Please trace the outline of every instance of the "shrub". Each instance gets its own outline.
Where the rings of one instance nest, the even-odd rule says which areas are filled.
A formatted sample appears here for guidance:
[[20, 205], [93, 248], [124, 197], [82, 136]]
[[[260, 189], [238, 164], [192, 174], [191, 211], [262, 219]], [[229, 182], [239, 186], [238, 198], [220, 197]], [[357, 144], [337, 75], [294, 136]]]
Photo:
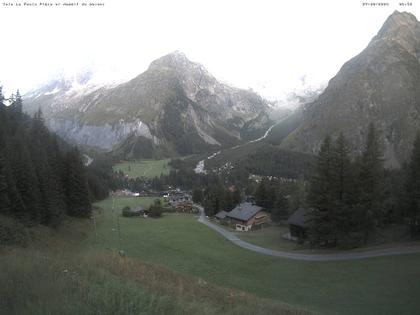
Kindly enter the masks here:
[[5, 216], [0, 216], [0, 245], [13, 245], [26, 246], [29, 239], [29, 234], [25, 226], [13, 218]]
[[125, 217], [130, 217], [139, 216], [139, 213], [133, 212], [129, 206], [127, 206], [122, 209], [122, 216]]
[[158, 199], [156, 199], [153, 204], [149, 208], [149, 216], [155, 218], [161, 217], [162, 216], [163, 208], [160, 200]]

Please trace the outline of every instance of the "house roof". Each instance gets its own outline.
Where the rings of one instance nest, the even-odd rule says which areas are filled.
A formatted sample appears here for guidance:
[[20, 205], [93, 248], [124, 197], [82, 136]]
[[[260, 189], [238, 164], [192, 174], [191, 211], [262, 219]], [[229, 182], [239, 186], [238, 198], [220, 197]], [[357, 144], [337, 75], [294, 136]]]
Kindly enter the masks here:
[[215, 216], [215, 217], [220, 219], [224, 219], [228, 213], [229, 212], [223, 211], [218, 212]]
[[242, 203], [237, 206], [231, 211], [227, 213], [227, 217], [243, 221], [247, 221], [251, 218], [256, 214], [262, 210], [262, 207], [255, 205], [251, 203], [245, 202], [246, 203]]
[[288, 224], [299, 226], [304, 228], [308, 226], [307, 225], [306, 217], [305, 217], [309, 210], [305, 208], [298, 208], [289, 218], [287, 221]]

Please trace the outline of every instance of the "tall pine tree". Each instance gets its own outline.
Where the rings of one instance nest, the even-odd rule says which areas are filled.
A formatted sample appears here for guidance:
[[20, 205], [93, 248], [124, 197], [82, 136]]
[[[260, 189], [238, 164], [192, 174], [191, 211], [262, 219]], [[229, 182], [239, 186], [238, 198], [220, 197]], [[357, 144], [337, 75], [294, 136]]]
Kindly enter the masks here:
[[67, 153], [66, 158], [66, 166], [65, 189], [68, 211], [67, 211], [69, 215], [77, 217], [88, 217], [91, 212], [91, 207], [88, 192], [87, 179], [82, 161], [78, 149], [74, 148]]
[[383, 158], [383, 151], [379, 135], [376, 128], [372, 122], [369, 126], [364, 149], [362, 153], [359, 178], [360, 198], [358, 209], [359, 215], [359, 223], [362, 228], [364, 242], [366, 243], [371, 232], [375, 225], [380, 225], [383, 216], [381, 207], [381, 203], [383, 196], [383, 177], [384, 173]]
[[11, 208], [10, 210], [11, 205], [8, 194], [8, 188], [4, 163], [5, 159], [3, 157], [0, 152], [0, 214], [10, 214]]
[[352, 226], [352, 214], [354, 198], [353, 194], [351, 190], [352, 186], [352, 180], [350, 152], [347, 142], [343, 134], [341, 132], [340, 134], [334, 143], [331, 156], [331, 179], [332, 183], [331, 187], [333, 194], [332, 199], [334, 204], [334, 208], [331, 212], [331, 219], [335, 232], [337, 240], [341, 242], [348, 239]]
[[332, 242], [336, 243], [336, 233], [333, 221], [333, 212], [336, 206], [334, 192], [335, 191], [333, 173], [333, 151], [331, 139], [328, 135], [324, 140], [319, 153], [314, 174], [310, 180], [310, 186], [308, 196], [308, 205], [313, 208], [308, 218], [309, 226], [309, 235], [312, 245], [328, 245]]
[[410, 223], [412, 236], [416, 235], [420, 233], [420, 133], [418, 133], [414, 142], [412, 151], [409, 162], [407, 172], [408, 170], [407, 178], [405, 186], [406, 190], [406, 210], [408, 218]]

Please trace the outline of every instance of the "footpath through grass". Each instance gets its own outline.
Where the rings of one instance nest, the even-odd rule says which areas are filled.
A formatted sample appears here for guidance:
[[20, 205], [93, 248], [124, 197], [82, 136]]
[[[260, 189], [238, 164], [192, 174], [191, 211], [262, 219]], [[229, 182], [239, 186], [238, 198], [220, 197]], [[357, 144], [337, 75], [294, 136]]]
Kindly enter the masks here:
[[[162, 219], [126, 218], [119, 217], [121, 236], [121, 248], [128, 256], [164, 266], [181, 272], [198, 276], [222, 286], [244, 290], [262, 297], [274, 299], [324, 314], [416, 314], [420, 308], [420, 267], [420, 255], [416, 254], [376, 258], [363, 260], [334, 262], [303, 262], [266, 256], [245, 250], [234, 245], [212, 230], [197, 222], [197, 217], [192, 215], [165, 215]], [[97, 203], [105, 210], [102, 216], [98, 218], [97, 241], [93, 234], [84, 242], [87, 249], [119, 249], [116, 225], [118, 212], [111, 213], [112, 199]], [[128, 201], [119, 197], [116, 201], [116, 208], [121, 209]]]
[[135, 178], [140, 177], [151, 178], [162, 175], [166, 175], [170, 173], [171, 168], [168, 164], [171, 159], [164, 159], [160, 160], [141, 160], [127, 161], [123, 161], [117, 164], [113, 167], [114, 171], [121, 171], [130, 177]]

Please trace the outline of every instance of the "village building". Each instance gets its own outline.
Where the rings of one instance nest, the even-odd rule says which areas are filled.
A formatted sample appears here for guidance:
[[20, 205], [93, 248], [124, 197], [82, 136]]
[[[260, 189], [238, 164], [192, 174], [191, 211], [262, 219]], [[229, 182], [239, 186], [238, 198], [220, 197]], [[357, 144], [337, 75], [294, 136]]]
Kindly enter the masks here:
[[188, 202], [192, 202], [192, 197], [190, 194], [186, 193], [175, 193], [177, 194], [172, 194], [168, 196], [167, 195], [167, 200], [170, 204], [173, 203]]
[[177, 190], [179, 191], [172, 192], [164, 195], [164, 200], [168, 202], [170, 207], [174, 208], [177, 212], [190, 213], [194, 213], [198, 211], [194, 208], [193, 200], [192, 202], [192, 196], [188, 193], [184, 192]]
[[288, 218], [287, 223], [289, 226], [289, 234], [284, 237], [291, 240], [293, 240], [305, 239], [307, 236], [308, 223], [307, 222], [306, 216], [309, 210], [304, 208], [299, 208]]
[[225, 211], [222, 211], [218, 212], [215, 216], [215, 218], [219, 221], [223, 221], [225, 220], [228, 213], [228, 212]]
[[236, 230], [241, 231], [248, 231], [254, 228], [257, 228], [270, 221], [270, 214], [264, 211], [262, 207], [256, 205], [251, 203], [246, 202], [238, 205], [231, 211], [226, 214], [226, 220], [228, 220], [230, 224], [234, 226]]
[[140, 195], [141, 194], [137, 193], [131, 191], [127, 189], [120, 189], [113, 192], [112, 193], [113, 196], [120, 197], [139, 197]]

